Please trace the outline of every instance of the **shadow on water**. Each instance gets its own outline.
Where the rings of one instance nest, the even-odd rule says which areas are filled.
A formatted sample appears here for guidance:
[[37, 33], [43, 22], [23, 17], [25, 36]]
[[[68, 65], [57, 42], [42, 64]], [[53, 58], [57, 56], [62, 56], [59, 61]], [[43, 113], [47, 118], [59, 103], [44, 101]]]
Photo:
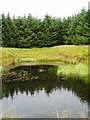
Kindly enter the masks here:
[[62, 88], [67, 90], [68, 91], [72, 91], [72, 93], [73, 93], [81, 99], [81, 101], [85, 102], [89, 102], [90, 104], [89, 92], [88, 92], [90, 88], [89, 89], [89, 85], [85, 84], [85, 83], [78, 79], [79, 80], [71, 80], [67, 79], [67, 80], [63, 78], [57, 76], [57, 71], [58, 67], [57, 66], [45, 65], [38, 65], [34, 66], [20, 66], [10, 70], [9, 73], [6, 74], [2, 76], [2, 80], [5, 82], [2, 85], [2, 98], [11, 96], [13, 100], [14, 93], [18, 94], [18, 92], [19, 92], [23, 93], [24, 91], [27, 95], [29, 94], [34, 95], [36, 91], [38, 93], [43, 90], [44, 90], [48, 97], [49, 97], [50, 93], [51, 94], [58, 89], [62, 89]]

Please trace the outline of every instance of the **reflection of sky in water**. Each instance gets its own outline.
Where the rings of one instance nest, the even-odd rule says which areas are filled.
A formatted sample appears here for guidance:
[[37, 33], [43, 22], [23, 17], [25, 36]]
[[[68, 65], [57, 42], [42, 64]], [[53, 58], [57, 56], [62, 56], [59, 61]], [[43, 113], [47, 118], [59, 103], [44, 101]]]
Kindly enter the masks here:
[[17, 79], [29, 79], [29, 81], [19, 82], [4, 83], [2, 87], [3, 89], [2, 101], [3, 109], [3, 117], [7, 117], [18, 118], [16, 117], [23, 118], [59, 118], [57, 117], [66, 118], [81, 118], [88, 117], [88, 102], [90, 102], [90, 99], [88, 99], [88, 93], [87, 95], [88, 87], [88, 86], [79, 80], [63, 80], [57, 76], [57, 67], [55, 66], [51, 66], [49, 65], [47, 66], [39, 65], [35, 66], [24, 66], [16, 67], [15, 69], [11, 69], [11, 71], [9, 75], [8, 73], [5, 79], [7, 78], [11, 80]]
[[[6, 117], [13, 117], [13, 113], [12, 116], [10, 113], [14, 111], [17, 117], [32, 118], [54, 118], [58, 116], [59, 117], [77, 117], [87, 117], [88, 115], [88, 107], [87, 103], [81, 102], [79, 98], [80, 97], [75, 96], [70, 90], [68, 93], [68, 91], [62, 88], [61, 90], [57, 89], [55, 92], [53, 89], [53, 94], [50, 94], [48, 97], [44, 90], [37, 92], [33, 93], [35, 94], [31, 96], [30, 94], [27, 95], [24, 91], [23, 94], [20, 92], [18, 92], [18, 96], [15, 92], [13, 99], [9, 96], [8, 98], [4, 98], [2, 99], [3, 109], [3, 114], [7, 107], [9, 112], [9, 114], [7, 111], [7, 115]], [[3, 116], [5, 117], [5, 115]]]

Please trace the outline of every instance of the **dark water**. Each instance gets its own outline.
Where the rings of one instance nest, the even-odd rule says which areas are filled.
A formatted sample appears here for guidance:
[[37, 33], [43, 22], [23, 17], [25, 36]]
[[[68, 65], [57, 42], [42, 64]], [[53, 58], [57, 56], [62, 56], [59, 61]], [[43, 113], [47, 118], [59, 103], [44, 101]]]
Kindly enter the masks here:
[[57, 71], [57, 67], [48, 65], [45, 66], [41, 65], [42, 66], [39, 65], [35, 66], [21, 66], [10, 70], [10, 72], [3, 76], [3, 80], [4, 82], [2, 86], [2, 92], [3, 90], [2, 97], [2, 106], [3, 114], [2, 114], [4, 118], [81, 118], [88, 117], [88, 105], [90, 102], [90, 100], [88, 96], [88, 85], [85, 84], [79, 80], [65, 80], [64, 78], [56, 76]]

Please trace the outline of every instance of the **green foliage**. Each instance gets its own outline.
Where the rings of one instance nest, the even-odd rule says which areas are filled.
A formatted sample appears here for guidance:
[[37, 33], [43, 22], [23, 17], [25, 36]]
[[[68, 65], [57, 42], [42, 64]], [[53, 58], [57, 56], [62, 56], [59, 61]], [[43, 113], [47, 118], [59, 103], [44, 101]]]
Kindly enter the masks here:
[[89, 17], [87, 16], [90, 16], [90, 11], [82, 10], [80, 10], [82, 11], [78, 14], [71, 17], [65, 18], [61, 20], [60, 18], [53, 18], [52, 16], [46, 15], [45, 14], [45, 18], [42, 20], [32, 17], [33, 16], [29, 14], [28, 17], [24, 16], [25, 17], [19, 17], [15, 18], [14, 16], [11, 20], [9, 13], [6, 17], [3, 13], [2, 16], [2, 46], [11, 47], [32, 48], [30, 47], [42, 47], [47, 46], [62, 45], [67, 44], [72, 45], [76, 45], [87, 44], [89, 43], [90, 35], [89, 33], [90, 29]]
[[74, 44], [76, 45], [83, 44], [87, 44], [88, 38], [83, 36], [79, 36], [77, 33], [74, 37], [73, 35], [73, 39], [72, 39]]

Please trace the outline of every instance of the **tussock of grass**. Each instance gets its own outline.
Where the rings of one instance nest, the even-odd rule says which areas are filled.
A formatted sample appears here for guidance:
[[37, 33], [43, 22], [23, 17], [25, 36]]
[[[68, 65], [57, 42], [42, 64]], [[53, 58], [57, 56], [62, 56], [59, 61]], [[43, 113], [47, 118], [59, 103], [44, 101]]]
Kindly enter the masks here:
[[58, 70], [57, 71], [57, 75], [59, 75], [63, 76], [67, 78], [75, 78], [76, 79], [77, 78], [82, 79], [85, 83], [89, 83], [90, 81], [88, 79], [88, 66], [84, 64], [80, 63], [79, 64], [70, 66], [59, 66]]
[[0, 66], [0, 73], [2, 70], [2, 66]]

